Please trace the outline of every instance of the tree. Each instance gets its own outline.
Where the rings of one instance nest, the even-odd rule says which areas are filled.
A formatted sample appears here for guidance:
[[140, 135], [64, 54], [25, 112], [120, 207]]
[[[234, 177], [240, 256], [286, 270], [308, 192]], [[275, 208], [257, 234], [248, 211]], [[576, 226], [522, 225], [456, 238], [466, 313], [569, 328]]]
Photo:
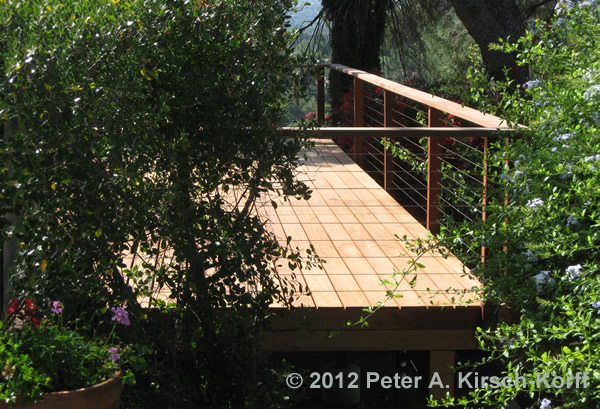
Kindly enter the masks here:
[[392, 0], [349, 0], [324, 0], [322, 3], [325, 16], [331, 23], [332, 62], [371, 72], [376, 72], [380, 70], [379, 52], [384, 37], [386, 12], [392, 4]]
[[513, 42], [522, 37], [525, 31], [522, 14], [515, 0], [450, 0], [456, 13], [470, 34], [479, 46], [485, 67], [490, 76], [501, 80], [505, 78], [504, 71], [509, 69], [509, 77], [515, 79], [520, 83], [524, 82], [527, 78], [528, 73], [516, 65], [517, 52], [507, 53], [489, 48], [491, 44], [497, 43], [499, 39], [508, 39], [509, 42]]
[[[143, 382], [182, 394], [166, 395], [163, 407], [206, 400], [240, 407], [252, 385], [260, 333], [273, 300], [290, 301], [273, 271], [273, 264], [283, 253], [297, 259], [267, 231], [258, 214], [264, 195], [308, 197], [309, 189], [294, 178], [303, 141], [280, 138], [275, 131], [290, 89], [299, 96], [303, 87], [291, 46], [293, 38], [284, 28], [293, 0], [259, 1], [204, 1], [162, 0], [61, 2], [44, 0], [6, 1], [0, 3], [0, 61], [5, 74], [0, 81], [0, 122], [13, 121], [16, 127], [11, 138], [0, 141], [0, 164], [11, 164], [12, 172], [1, 171], [2, 195], [0, 214], [22, 214], [19, 228], [2, 222], [4, 234], [17, 240], [19, 250], [10, 276], [13, 297], [26, 294], [42, 305], [58, 299], [68, 306], [69, 319], [82, 318], [102, 325], [108, 306], [126, 304], [139, 339], [151, 348], [154, 370]], [[140, 300], [150, 298], [153, 307], [173, 318], [164, 323], [147, 320]], [[153, 295], [159, 289], [173, 301], [171, 305]], [[126, 255], [135, 256], [138, 261], [134, 267]]]
[[540, 12], [540, 17], [547, 18], [551, 14], [555, 0], [536, 2], [528, 0], [468, 0], [464, 1], [454, 0], [431, 0], [420, 2], [409, 0], [389, 0], [378, 2], [344, 1], [331, 0], [323, 2], [324, 15], [331, 23], [332, 62], [368, 71], [378, 71], [380, 67], [379, 56], [386, 26], [392, 31], [395, 45], [401, 55], [406, 52], [416, 52], [409, 44], [420, 44], [422, 30], [429, 24], [435, 23], [447, 8], [450, 3], [461, 21], [480, 48], [486, 69], [490, 76], [503, 79], [506, 68], [510, 77], [520, 83], [527, 79], [527, 69], [516, 67], [516, 53], [507, 54], [490, 49], [490, 44], [497, 43], [500, 38], [515, 41], [525, 33], [525, 21]]

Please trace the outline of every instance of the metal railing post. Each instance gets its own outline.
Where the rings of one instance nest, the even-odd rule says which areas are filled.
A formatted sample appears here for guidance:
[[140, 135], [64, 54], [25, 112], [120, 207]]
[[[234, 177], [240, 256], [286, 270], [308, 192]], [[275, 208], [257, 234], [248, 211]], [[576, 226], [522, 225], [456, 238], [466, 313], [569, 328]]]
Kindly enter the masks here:
[[[426, 227], [432, 233], [436, 234], [440, 232], [441, 211], [440, 206], [440, 201], [442, 189], [441, 186], [441, 159], [442, 147], [437, 138], [428, 137], [428, 154], [427, 187], [427, 216]], [[438, 127], [442, 125], [443, 112], [430, 107], [428, 111], [428, 127]]]
[[318, 68], [317, 89], [317, 121], [320, 127], [324, 124], [325, 120], [325, 79], [324, 77], [325, 73], [325, 69], [322, 65]]
[[[355, 77], [354, 80], [354, 127], [364, 127], [364, 100], [363, 81]], [[362, 167], [364, 163], [364, 153], [363, 136], [358, 136], [354, 138], [354, 160], [358, 165]]]
[[[392, 187], [394, 179], [394, 159], [391, 150], [385, 147], [384, 152], [384, 190], [389, 191]], [[393, 93], [387, 90], [384, 90], [384, 127], [389, 127], [393, 126], [392, 118], [393, 112], [392, 107]]]

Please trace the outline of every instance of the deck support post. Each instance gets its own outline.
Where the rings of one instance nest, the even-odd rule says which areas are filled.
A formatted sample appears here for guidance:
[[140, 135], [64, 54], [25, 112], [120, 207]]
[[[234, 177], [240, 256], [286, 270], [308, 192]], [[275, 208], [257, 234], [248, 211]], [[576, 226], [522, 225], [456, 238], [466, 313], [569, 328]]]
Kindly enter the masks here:
[[[392, 153], [390, 149], [384, 147], [384, 188], [387, 192], [392, 189], [394, 178], [394, 158]], [[384, 127], [392, 127], [393, 125], [392, 117], [393, 113], [392, 105], [393, 103], [393, 92], [384, 89]]]
[[[354, 127], [364, 127], [364, 91], [363, 82], [361, 79], [354, 77]], [[356, 136], [354, 139], [354, 152], [353, 156], [355, 163], [362, 167], [364, 163], [364, 155], [363, 136]]]
[[325, 113], [325, 79], [324, 77], [325, 73], [325, 69], [322, 65], [318, 68], [317, 89], [317, 121], [320, 127], [324, 124], [325, 120], [324, 121]]
[[330, 95], [331, 101], [332, 119], [334, 123], [336, 127], [340, 119], [339, 110], [342, 104], [342, 72], [332, 69], [330, 71]]
[[[427, 214], [426, 227], [432, 233], [436, 234], [440, 232], [440, 223], [441, 217], [440, 200], [442, 191], [441, 186], [441, 159], [442, 147], [439, 141], [435, 138], [429, 137], [428, 142], [427, 200]], [[428, 115], [428, 127], [438, 127], [442, 126], [443, 112], [429, 106]]]
[[433, 396], [433, 398], [438, 400], [445, 397], [448, 392], [452, 397], [454, 394], [454, 372], [452, 367], [455, 365], [455, 350], [443, 350], [439, 351], [430, 351], [430, 363], [428, 384], [430, 385], [429, 393]]

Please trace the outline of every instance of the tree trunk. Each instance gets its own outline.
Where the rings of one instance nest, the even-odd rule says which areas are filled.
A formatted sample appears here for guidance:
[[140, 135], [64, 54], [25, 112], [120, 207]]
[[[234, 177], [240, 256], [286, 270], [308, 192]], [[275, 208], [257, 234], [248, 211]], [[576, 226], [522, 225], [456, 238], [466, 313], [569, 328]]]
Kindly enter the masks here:
[[[332, 62], [370, 72], [379, 73], [381, 68], [379, 53], [384, 36], [386, 12], [391, 5], [391, 0], [323, 0], [322, 4], [326, 19], [331, 22], [331, 32]], [[351, 79], [347, 76], [341, 76], [332, 71], [330, 83], [331, 83], [332, 106], [334, 114], [341, 104], [341, 94], [347, 92]]]
[[508, 39], [513, 43], [525, 33], [521, 12], [515, 0], [450, 0], [457, 15], [473, 38], [480, 47], [483, 61], [490, 76], [498, 80], [505, 80], [504, 69], [509, 68], [508, 77], [520, 83], [525, 81], [527, 76], [527, 70], [516, 65], [516, 53], [505, 53], [489, 49], [490, 43], [498, 43], [499, 38]]

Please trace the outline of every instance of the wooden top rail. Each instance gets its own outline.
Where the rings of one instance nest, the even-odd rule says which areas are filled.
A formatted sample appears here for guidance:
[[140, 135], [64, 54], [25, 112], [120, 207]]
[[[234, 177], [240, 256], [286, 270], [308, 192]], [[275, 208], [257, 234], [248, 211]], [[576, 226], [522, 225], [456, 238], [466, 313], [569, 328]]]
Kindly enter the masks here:
[[[320, 139], [339, 137], [372, 137], [383, 138], [406, 137], [426, 137], [441, 138], [450, 137], [454, 138], [461, 137], [484, 137], [502, 134], [507, 135], [515, 131], [509, 128], [490, 128], [468, 127], [457, 128], [441, 127], [390, 127], [386, 128], [382, 127], [321, 127], [313, 130], [308, 130], [313, 138]], [[287, 137], [295, 137], [301, 130], [301, 128], [295, 127], [280, 127], [277, 132], [282, 136]]]
[[486, 128], [507, 129], [510, 127], [505, 120], [496, 116], [483, 113], [477, 110], [433, 95], [395, 82], [367, 72], [352, 68], [339, 64], [330, 64], [329, 67], [334, 70], [339, 71], [407, 98], [455, 116]]

